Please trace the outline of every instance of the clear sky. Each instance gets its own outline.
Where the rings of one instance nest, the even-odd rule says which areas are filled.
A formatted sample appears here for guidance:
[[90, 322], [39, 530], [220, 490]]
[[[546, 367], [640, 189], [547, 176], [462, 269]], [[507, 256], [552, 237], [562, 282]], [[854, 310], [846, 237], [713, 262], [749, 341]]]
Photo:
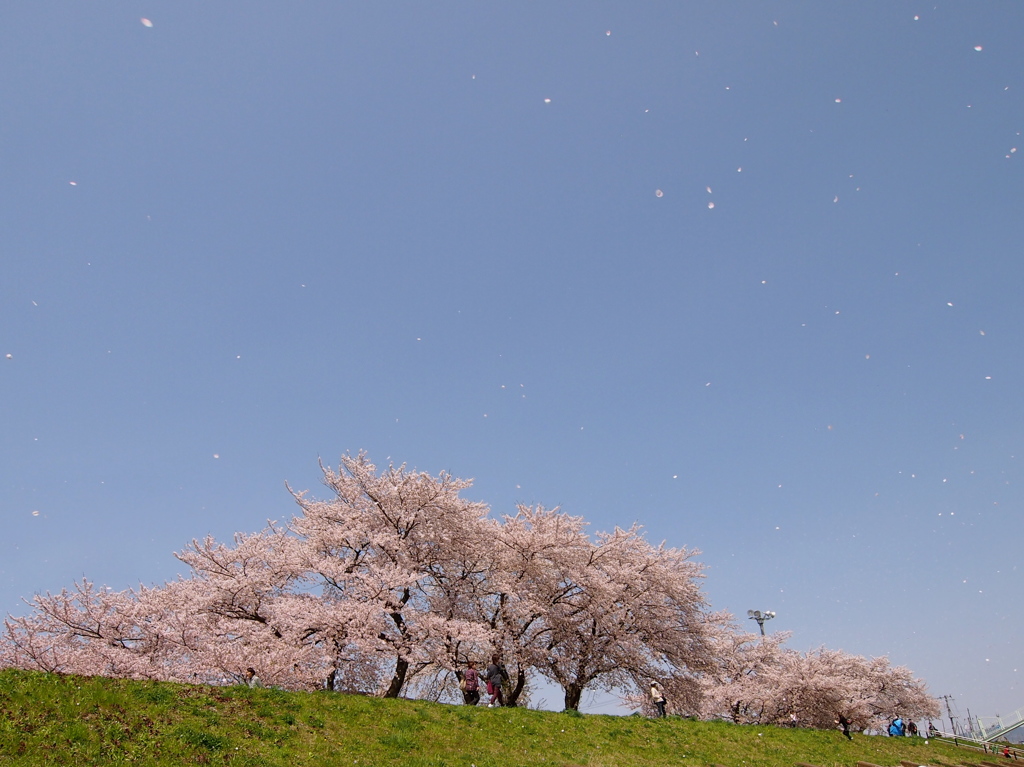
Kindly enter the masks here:
[[283, 484], [319, 492], [318, 461], [365, 449], [372, 460], [476, 479], [469, 495], [506, 514], [519, 502], [558, 505], [600, 530], [642, 522], [652, 540], [702, 549], [711, 606], [743, 616], [752, 608], [778, 612], [768, 629], [793, 631], [792, 648], [832, 647], [908, 665], [965, 712], [992, 716], [1024, 707], [1021, 538], [1024, 477], [1024, 236], [1024, 3], [1010, 2], [335, 3], [113, 1], [96, 3], [6, 3], [0, 27], [0, 611], [23, 613], [20, 597], [61, 588], [84, 576], [117, 589], [166, 581], [184, 569], [171, 555], [194, 537], [256, 530], [297, 510]]

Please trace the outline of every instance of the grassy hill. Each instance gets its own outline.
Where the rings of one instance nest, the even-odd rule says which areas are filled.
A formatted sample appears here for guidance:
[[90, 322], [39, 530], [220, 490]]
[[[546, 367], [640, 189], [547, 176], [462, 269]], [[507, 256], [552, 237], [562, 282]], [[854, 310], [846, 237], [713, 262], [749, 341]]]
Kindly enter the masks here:
[[659, 765], [792, 767], [796, 762], [853, 767], [859, 761], [892, 766], [907, 758], [918, 764], [953, 765], [982, 755], [919, 739], [856, 736], [848, 743], [840, 733], [683, 720], [541, 712], [521, 709], [488, 709], [325, 693], [299, 693], [240, 687], [211, 687], [66, 676], [8, 670], [0, 672], [0, 765], [176, 765], [191, 764], [306, 767], [397, 765], [404, 767], [513, 767], [518, 764], [557, 767], [649, 767]]

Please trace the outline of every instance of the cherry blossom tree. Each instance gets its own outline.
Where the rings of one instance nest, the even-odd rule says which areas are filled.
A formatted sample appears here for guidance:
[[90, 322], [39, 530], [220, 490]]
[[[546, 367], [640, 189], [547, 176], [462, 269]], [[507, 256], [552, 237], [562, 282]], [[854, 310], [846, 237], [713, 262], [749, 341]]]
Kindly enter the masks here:
[[909, 718], [938, 717], [940, 710], [937, 701], [927, 694], [926, 685], [903, 666], [892, 666], [886, 657], [870, 658], [848, 654], [842, 651], [821, 648], [804, 654], [787, 652], [782, 658], [778, 694], [789, 703], [799, 725], [826, 729], [832, 727], [840, 714], [846, 715], [856, 729], [881, 728], [897, 714]]
[[34, 612], [26, 617], [8, 617], [5, 622], [6, 630], [3, 658], [4, 664], [61, 673], [104, 674], [115, 676], [140, 676], [138, 656], [152, 656], [151, 650], [156, 646], [139, 628], [134, 617], [138, 601], [125, 593], [109, 593], [84, 580], [57, 594], [36, 595], [31, 601]]
[[251, 665], [265, 682], [293, 688], [316, 688], [330, 677], [332, 687], [398, 696], [411, 676], [433, 666], [454, 664], [453, 649], [468, 643], [479, 647], [492, 645], [488, 627], [460, 616], [461, 587], [470, 594], [484, 574], [483, 542], [495, 523], [486, 519], [487, 507], [459, 497], [469, 483], [446, 474], [435, 477], [396, 466], [380, 472], [362, 456], [344, 457], [338, 472], [324, 467], [324, 481], [337, 497], [320, 502], [295, 492], [301, 512], [288, 523], [250, 535], [237, 534], [231, 544], [197, 539], [176, 556], [192, 569], [191, 577], [158, 588], [112, 593], [84, 583], [72, 591], [33, 599], [33, 615], [8, 619], [4, 654], [14, 664], [46, 670], [190, 680], [239, 677]]
[[757, 634], [744, 632], [726, 624], [711, 637], [713, 662], [695, 677], [689, 676], [674, 680], [665, 686], [670, 698], [686, 697], [703, 716], [714, 718], [727, 718], [740, 723], [758, 723], [776, 720], [765, 713], [775, 704], [775, 682], [782, 654], [788, 651], [781, 646], [790, 636], [788, 632], [776, 632], [763, 637]]
[[112, 592], [85, 580], [57, 594], [36, 595], [30, 602], [34, 609], [28, 616], [6, 618], [4, 639], [0, 644], [0, 660], [3, 664], [54, 672], [159, 679], [186, 682], [213, 682], [223, 679], [231, 667], [209, 663], [216, 650], [216, 634], [195, 609], [195, 582], [179, 581], [162, 587]]
[[854, 729], [880, 728], [896, 714], [916, 718], [938, 716], [938, 702], [928, 694], [924, 682], [913, 677], [908, 668], [891, 666], [887, 658], [870, 658], [822, 648], [805, 654], [781, 646], [789, 634], [773, 634], [766, 637], [734, 631], [720, 633], [713, 640], [715, 661], [711, 668], [699, 677], [701, 693], [701, 715], [706, 718], [727, 718], [739, 723], [790, 725], [827, 729], [834, 727], [840, 715], [848, 717]]
[[590, 687], [624, 690], [636, 688], [637, 679], [664, 675], [668, 669], [701, 664], [705, 650], [706, 604], [698, 586], [701, 569], [687, 550], [652, 546], [643, 539], [638, 526], [600, 535], [595, 543], [586, 535], [582, 518], [568, 516], [556, 510], [520, 507], [516, 517], [506, 517], [501, 530], [500, 591], [490, 621], [522, 666], [532, 667], [563, 688], [565, 709], [578, 709], [583, 692]]
[[311, 500], [303, 493], [293, 493], [302, 511], [282, 531], [269, 531], [255, 539], [238, 538], [233, 549], [206, 540], [178, 556], [213, 587], [203, 609], [219, 616], [248, 624], [247, 631], [265, 626], [277, 643], [292, 648], [315, 647], [329, 665], [332, 679], [372, 678], [377, 669], [374, 691], [391, 698], [400, 695], [410, 677], [433, 666], [453, 663], [452, 651], [464, 643], [487, 644], [487, 629], [464, 617], [459, 608], [462, 591], [469, 593], [484, 574], [478, 563], [486, 560], [478, 551], [490, 526], [486, 506], [459, 497], [470, 483], [443, 473], [437, 477], [392, 466], [379, 473], [363, 454], [343, 457], [338, 472], [323, 466], [324, 482], [336, 497], [328, 500]]

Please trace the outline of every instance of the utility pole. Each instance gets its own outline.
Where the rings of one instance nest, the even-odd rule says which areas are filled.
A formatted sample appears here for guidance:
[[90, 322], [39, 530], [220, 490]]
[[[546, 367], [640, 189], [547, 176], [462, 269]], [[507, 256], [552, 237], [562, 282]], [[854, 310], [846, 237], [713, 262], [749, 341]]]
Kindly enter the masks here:
[[954, 742], [958, 744], [956, 740], [957, 732], [956, 725], [952, 713], [950, 703], [952, 696], [948, 695], [941, 696], [945, 703], [948, 717], [951, 725], [951, 729], [954, 737]]

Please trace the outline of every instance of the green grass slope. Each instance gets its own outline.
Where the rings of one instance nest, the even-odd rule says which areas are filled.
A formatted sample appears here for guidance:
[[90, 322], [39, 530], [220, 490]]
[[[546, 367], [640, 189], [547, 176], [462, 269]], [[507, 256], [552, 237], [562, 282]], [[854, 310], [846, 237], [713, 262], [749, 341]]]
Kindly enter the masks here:
[[609, 767], [648, 767], [655, 765], [792, 767], [796, 762], [853, 767], [859, 761], [892, 766], [907, 758], [918, 764], [951, 765], [977, 758], [972, 753], [918, 739], [857, 736], [848, 743], [840, 733], [675, 719], [653, 720], [640, 717], [588, 716], [517, 709], [489, 709], [326, 693], [298, 693], [240, 687], [209, 687], [54, 675], [5, 669], [0, 674], [0, 765], [209, 765], [315, 767], [398, 765], [405, 767], [514, 767], [518, 765]]

